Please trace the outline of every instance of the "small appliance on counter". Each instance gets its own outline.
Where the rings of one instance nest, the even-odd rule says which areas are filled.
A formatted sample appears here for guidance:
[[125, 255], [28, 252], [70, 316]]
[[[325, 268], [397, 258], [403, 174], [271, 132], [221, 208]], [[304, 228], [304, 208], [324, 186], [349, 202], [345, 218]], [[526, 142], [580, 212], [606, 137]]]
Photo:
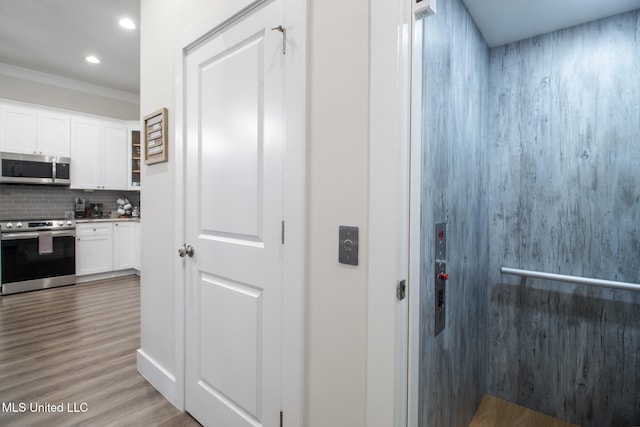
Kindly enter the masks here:
[[85, 199], [78, 197], [77, 197], [75, 201], [75, 218], [78, 219], [86, 218], [86, 203]]
[[103, 208], [103, 204], [99, 203], [93, 204], [94, 203], [90, 204], [90, 208], [89, 212], [90, 218], [103, 218], [103, 213], [104, 215]]

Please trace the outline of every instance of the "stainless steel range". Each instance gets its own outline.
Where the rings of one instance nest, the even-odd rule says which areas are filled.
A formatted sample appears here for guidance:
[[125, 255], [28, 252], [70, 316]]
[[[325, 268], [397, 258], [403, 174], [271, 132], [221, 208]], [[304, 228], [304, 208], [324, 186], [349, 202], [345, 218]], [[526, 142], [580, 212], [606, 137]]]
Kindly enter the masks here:
[[48, 220], [0, 221], [1, 252], [0, 257], [0, 287], [2, 295], [75, 284], [75, 220]]

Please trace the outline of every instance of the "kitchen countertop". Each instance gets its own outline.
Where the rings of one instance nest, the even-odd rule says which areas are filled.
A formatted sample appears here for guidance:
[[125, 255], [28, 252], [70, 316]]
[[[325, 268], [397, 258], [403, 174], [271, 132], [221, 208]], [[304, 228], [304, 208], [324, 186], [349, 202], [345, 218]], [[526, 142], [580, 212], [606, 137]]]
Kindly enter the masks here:
[[87, 223], [110, 222], [140, 222], [140, 217], [118, 217], [114, 218], [90, 218], [76, 219], [76, 224]]

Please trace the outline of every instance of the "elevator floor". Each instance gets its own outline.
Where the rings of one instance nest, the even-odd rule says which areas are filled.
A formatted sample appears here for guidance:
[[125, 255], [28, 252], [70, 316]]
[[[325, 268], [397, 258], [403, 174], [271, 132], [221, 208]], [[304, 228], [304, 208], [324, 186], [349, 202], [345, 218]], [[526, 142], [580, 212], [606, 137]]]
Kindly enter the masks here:
[[498, 398], [490, 395], [485, 395], [469, 426], [470, 427], [511, 427], [515, 426], [522, 427], [578, 427], [578, 426], [524, 407]]

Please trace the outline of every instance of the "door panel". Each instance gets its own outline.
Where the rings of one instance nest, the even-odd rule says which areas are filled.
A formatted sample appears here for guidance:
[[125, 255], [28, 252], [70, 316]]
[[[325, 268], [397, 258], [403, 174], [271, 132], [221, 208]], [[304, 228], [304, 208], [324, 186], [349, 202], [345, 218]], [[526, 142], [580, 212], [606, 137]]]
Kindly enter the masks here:
[[[203, 175], [201, 191], [203, 228], [213, 233], [224, 236], [235, 236], [242, 239], [261, 240], [262, 165], [263, 161], [262, 116], [263, 76], [262, 57], [264, 49], [264, 32], [259, 34], [227, 50], [202, 67], [200, 76], [201, 80], [202, 143], [201, 168]], [[232, 206], [235, 209], [215, 209], [219, 205]]]
[[186, 260], [185, 355], [186, 363], [185, 408], [202, 424], [215, 426], [275, 426], [279, 424], [281, 384], [282, 271], [281, 222], [282, 218], [283, 106], [284, 59], [281, 52], [282, 35], [270, 29], [280, 25], [282, 16], [281, 0], [269, 3], [234, 22], [189, 53], [186, 59], [186, 192], [187, 210], [186, 232], [187, 242], [195, 248], [194, 256]]
[[[201, 368], [202, 380], [207, 382], [210, 387], [225, 396], [237, 406], [239, 411], [243, 410], [256, 419], [261, 419], [259, 395], [256, 391], [260, 389], [261, 381], [259, 373], [262, 362], [262, 350], [259, 346], [262, 326], [262, 290], [238, 283], [233, 283], [219, 278], [203, 275], [201, 282], [201, 297], [202, 325], [210, 325], [200, 331], [202, 361], [206, 361]], [[229, 325], [233, 325], [233, 334], [229, 334]]]

